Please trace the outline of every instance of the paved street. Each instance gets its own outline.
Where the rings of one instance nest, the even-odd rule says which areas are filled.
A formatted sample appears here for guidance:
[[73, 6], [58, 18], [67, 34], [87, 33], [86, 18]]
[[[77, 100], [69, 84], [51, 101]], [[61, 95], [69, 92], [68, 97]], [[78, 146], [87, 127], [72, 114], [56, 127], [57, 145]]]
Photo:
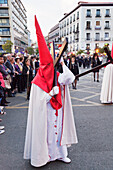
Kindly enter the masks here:
[[24, 142], [27, 117], [28, 102], [26, 100], [26, 94], [17, 94], [15, 98], [11, 98], [7, 99], [12, 103], [5, 109], [7, 114], [0, 117], [3, 119], [1, 125], [5, 125], [6, 133], [0, 136], [0, 170], [31, 170], [35, 169], [50, 170], [48, 169], [55, 170], [109, 170], [113, 170], [113, 105], [102, 105], [99, 99], [102, 80], [103, 70], [101, 70], [100, 75], [100, 83], [93, 82], [93, 75], [92, 73], [88, 75], [81, 78], [80, 79], [77, 85], [77, 90], [70, 89], [76, 125], [78, 136], [79, 143], [69, 148], [69, 156], [73, 162], [70, 164], [66, 164], [59, 161], [52, 162], [41, 168], [33, 168], [29, 163], [29, 161], [23, 159]]

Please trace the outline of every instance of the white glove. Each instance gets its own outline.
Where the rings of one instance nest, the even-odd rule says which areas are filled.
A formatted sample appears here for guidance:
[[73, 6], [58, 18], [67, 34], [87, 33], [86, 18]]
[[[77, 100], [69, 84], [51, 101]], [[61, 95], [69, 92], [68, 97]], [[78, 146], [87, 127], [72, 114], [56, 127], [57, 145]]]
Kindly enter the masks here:
[[59, 62], [61, 63], [65, 61], [64, 60], [62, 56]]
[[59, 92], [59, 87], [58, 86], [54, 86], [50, 92], [49, 94], [52, 96], [57, 95]]

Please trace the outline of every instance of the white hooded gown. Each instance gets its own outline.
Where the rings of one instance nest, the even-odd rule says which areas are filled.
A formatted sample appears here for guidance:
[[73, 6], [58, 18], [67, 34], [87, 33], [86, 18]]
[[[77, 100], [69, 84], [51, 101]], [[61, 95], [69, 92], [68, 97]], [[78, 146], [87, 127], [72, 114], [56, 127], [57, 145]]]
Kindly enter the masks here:
[[[50, 101], [49, 103], [50, 98], [49, 94], [44, 91], [39, 87], [32, 83], [30, 98], [28, 116], [26, 134], [24, 153], [24, 159], [30, 159], [33, 166], [38, 167], [45, 165], [48, 161], [52, 161], [57, 159], [66, 157], [68, 153], [67, 152], [67, 146], [65, 145], [70, 145], [78, 142], [76, 132], [73, 114], [70, 95], [68, 85], [72, 83], [75, 77], [65, 65], [63, 65], [63, 73], [59, 75], [58, 81], [61, 86], [62, 92], [62, 100], [63, 106], [62, 108], [58, 110], [58, 116], [56, 116], [56, 110], [54, 110], [51, 106]], [[64, 87], [65, 89], [65, 94], [64, 91]]]
[[113, 103], [113, 64], [110, 64], [106, 66], [104, 73], [102, 85], [100, 99], [102, 104], [103, 103]]

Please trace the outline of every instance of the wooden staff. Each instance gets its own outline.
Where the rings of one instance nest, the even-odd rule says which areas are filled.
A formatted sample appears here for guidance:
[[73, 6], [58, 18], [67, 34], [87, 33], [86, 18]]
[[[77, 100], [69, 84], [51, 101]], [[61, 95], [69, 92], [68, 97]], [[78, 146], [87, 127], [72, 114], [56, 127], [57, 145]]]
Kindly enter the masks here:
[[111, 63], [113, 62], [113, 60], [110, 54], [110, 52], [109, 52], [107, 47], [104, 48], [104, 49], [108, 57], [108, 60], [111, 60], [101, 65], [95, 67], [87, 71], [82, 73], [75, 76], [75, 80], [78, 79], [78, 78], [83, 76], [89, 73], [93, 72], [97, 69], [101, 69], [102, 67], [106, 66]]

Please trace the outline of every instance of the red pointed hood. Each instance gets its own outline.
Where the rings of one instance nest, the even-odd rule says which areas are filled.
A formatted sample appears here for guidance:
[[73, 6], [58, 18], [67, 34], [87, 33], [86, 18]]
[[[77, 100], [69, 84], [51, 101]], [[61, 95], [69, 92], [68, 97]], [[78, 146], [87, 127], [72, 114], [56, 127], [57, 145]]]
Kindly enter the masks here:
[[54, 75], [54, 69], [53, 60], [46, 43], [38, 22], [36, 16], [35, 17], [35, 22], [36, 32], [38, 44], [39, 52], [40, 62], [40, 66], [37, 74], [33, 80], [32, 83], [36, 84], [38, 86], [45, 91], [48, 92], [52, 89], [53, 85]]
[[111, 56], [113, 60], [113, 44], [112, 42], [112, 45]]

